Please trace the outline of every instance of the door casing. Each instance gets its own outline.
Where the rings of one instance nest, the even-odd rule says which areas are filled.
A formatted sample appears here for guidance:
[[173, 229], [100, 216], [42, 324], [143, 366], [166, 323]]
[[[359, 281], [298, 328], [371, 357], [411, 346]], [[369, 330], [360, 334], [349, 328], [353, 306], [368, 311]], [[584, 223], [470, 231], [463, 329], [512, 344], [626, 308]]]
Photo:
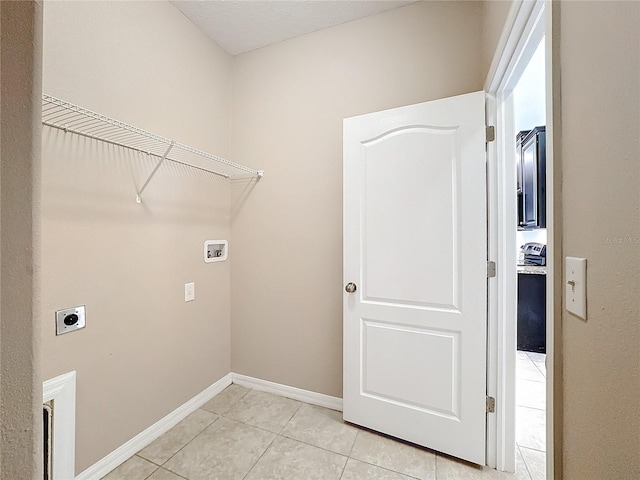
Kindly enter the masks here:
[[513, 156], [515, 141], [513, 107], [511, 93], [543, 37], [545, 42], [547, 134], [547, 258], [551, 260], [547, 267], [547, 371], [546, 382], [547, 401], [546, 452], [547, 480], [561, 477], [560, 464], [555, 462], [561, 442], [555, 430], [554, 387], [557, 370], [555, 352], [558, 340], [554, 324], [554, 285], [561, 273], [553, 262], [558, 246], [557, 225], [554, 229], [554, 197], [559, 193], [553, 161], [553, 124], [558, 121], [559, 112], [554, 110], [553, 91], [558, 69], [553, 57], [555, 49], [554, 41], [555, 33], [553, 20], [557, 18], [559, 5], [543, 0], [515, 0], [510, 10], [485, 83], [487, 124], [496, 126], [496, 139], [487, 145], [488, 239], [489, 258], [496, 261], [497, 275], [489, 284], [488, 313], [488, 357], [487, 394], [496, 398], [496, 414], [488, 417], [487, 432], [487, 465], [503, 471], [515, 471], [516, 444], [515, 431], [515, 384], [517, 300], [515, 290], [517, 283], [515, 226], [517, 222], [515, 204], [515, 163], [507, 160]]

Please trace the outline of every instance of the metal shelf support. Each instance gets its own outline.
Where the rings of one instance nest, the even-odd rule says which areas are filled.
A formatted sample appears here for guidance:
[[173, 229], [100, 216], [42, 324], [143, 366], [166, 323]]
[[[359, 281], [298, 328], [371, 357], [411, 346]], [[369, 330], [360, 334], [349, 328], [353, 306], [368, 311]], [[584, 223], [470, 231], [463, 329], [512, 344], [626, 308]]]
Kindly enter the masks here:
[[159, 168], [165, 160], [172, 149], [175, 143], [172, 141], [162, 157], [161, 157], [143, 185], [138, 192], [136, 196], [136, 201], [138, 204], [141, 203], [141, 196], [144, 191], [149, 183], [156, 173]]

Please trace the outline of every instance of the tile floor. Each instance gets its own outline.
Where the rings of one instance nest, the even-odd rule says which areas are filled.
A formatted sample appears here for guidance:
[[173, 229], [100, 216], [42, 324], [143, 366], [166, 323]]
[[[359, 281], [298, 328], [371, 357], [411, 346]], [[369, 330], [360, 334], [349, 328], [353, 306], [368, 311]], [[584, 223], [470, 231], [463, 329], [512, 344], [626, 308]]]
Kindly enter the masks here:
[[232, 384], [225, 390], [162, 436], [106, 476], [104, 480], [308, 480], [489, 480], [498, 479], [533, 480], [524, 459], [529, 455], [534, 463], [539, 449], [534, 449], [525, 441], [518, 451], [518, 473], [514, 475], [476, 466], [343, 423], [342, 413]]
[[532, 480], [546, 480], [546, 474], [546, 383], [545, 354], [518, 351], [516, 369], [516, 441], [519, 453], [523, 459]]

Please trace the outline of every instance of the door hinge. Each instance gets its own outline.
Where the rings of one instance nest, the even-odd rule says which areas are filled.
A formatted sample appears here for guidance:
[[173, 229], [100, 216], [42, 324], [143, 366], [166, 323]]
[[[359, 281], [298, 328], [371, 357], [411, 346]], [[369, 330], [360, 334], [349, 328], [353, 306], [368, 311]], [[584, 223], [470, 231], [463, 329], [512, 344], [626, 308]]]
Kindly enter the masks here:
[[489, 413], [495, 413], [495, 398], [487, 395], [486, 400], [486, 412]]
[[486, 129], [486, 142], [493, 142], [495, 139], [495, 127], [493, 126], [487, 126]]
[[496, 277], [496, 263], [493, 261], [487, 261], [487, 277], [490, 278]]

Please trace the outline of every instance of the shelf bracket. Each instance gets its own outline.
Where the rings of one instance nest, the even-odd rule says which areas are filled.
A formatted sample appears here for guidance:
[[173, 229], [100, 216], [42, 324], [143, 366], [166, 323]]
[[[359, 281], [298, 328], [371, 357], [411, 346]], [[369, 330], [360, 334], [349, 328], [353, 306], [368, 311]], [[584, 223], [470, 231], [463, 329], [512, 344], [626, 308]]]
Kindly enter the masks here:
[[168, 155], [172, 149], [176, 141], [171, 141], [171, 142], [164, 154], [160, 159], [137, 194], [136, 199], [136, 203], [141, 204], [141, 196], [151, 180], [154, 176], [161, 165], [166, 159]]

